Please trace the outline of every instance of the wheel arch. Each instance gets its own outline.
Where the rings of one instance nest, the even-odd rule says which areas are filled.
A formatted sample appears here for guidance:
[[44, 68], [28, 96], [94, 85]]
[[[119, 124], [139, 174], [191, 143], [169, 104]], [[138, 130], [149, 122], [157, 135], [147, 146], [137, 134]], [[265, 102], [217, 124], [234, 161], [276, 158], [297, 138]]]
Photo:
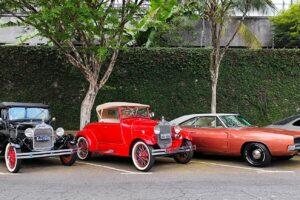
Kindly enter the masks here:
[[129, 148], [129, 153], [128, 154], [130, 157], [132, 153], [132, 149], [135, 143], [139, 141], [141, 141], [148, 145], [153, 146], [153, 144], [148, 142], [147, 141], [140, 138], [135, 138], [135, 139], [131, 141]]
[[245, 141], [241, 147], [240, 151], [240, 155], [243, 156], [243, 153], [246, 146], [247, 145], [251, 143], [258, 143], [264, 145], [267, 149], [269, 151], [270, 155], [272, 155], [270, 149], [266, 143], [259, 141], [246, 141], [246, 143]]
[[94, 133], [90, 130], [82, 130], [77, 133], [75, 137], [76, 137], [76, 140], [78, 140], [78, 138], [83, 137], [88, 141], [89, 145], [89, 151], [96, 151], [98, 146], [98, 142], [97, 138]]

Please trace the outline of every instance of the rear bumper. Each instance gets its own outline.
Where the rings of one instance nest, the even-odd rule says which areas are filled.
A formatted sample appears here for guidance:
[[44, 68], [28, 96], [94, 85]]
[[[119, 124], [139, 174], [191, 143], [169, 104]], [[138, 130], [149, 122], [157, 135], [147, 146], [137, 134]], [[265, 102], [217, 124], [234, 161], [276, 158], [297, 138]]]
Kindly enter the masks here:
[[156, 149], [152, 150], [152, 155], [155, 156], [174, 155], [172, 154], [182, 153], [189, 152], [195, 150], [195, 146], [189, 147], [191, 146], [184, 146], [179, 148], [173, 149]]
[[293, 145], [289, 145], [288, 147], [288, 151], [300, 151], [300, 144], [297, 144]]
[[48, 157], [59, 156], [66, 155], [70, 155], [76, 152], [78, 150], [74, 149], [63, 149], [59, 150], [44, 151], [36, 152], [31, 152], [21, 153], [17, 153], [17, 159], [26, 159], [37, 158]]

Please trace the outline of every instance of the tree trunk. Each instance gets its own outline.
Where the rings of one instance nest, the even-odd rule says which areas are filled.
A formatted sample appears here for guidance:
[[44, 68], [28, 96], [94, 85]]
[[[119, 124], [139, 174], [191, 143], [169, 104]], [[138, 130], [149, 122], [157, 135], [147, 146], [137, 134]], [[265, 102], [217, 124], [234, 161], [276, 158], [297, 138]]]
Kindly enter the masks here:
[[82, 102], [81, 106], [80, 123], [80, 130], [82, 130], [86, 124], [88, 124], [90, 121], [92, 109], [95, 101], [96, 96], [98, 92], [98, 88], [96, 83], [90, 83], [89, 88], [83, 101]]
[[211, 113], [215, 114], [217, 111], [217, 80], [212, 80], [211, 87], [211, 93], [212, 91], [211, 96]]
[[211, 113], [215, 114], [217, 111], [217, 88], [219, 73], [219, 69], [221, 60], [220, 53], [219, 49], [215, 49], [217, 50], [213, 50], [210, 57], [210, 64], [211, 82]]

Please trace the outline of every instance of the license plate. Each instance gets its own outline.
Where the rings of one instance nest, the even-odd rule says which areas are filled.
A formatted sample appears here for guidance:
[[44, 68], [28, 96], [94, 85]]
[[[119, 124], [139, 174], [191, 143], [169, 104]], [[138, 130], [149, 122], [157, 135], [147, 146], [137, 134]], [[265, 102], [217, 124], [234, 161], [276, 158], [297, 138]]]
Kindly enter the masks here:
[[50, 141], [50, 136], [36, 136], [36, 141], [39, 142], [45, 142]]
[[168, 134], [161, 134], [160, 137], [162, 139], [169, 139], [171, 136]]

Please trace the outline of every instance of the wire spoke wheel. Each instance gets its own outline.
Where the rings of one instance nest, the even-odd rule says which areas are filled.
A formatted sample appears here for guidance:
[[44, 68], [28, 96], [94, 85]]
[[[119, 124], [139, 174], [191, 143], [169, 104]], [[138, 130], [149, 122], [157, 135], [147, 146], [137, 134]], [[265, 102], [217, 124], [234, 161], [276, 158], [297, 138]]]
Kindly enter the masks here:
[[84, 160], [88, 158], [89, 156], [88, 142], [87, 141], [84, 137], [80, 137], [78, 140], [77, 145], [78, 149], [77, 150], [77, 155], [79, 159]]
[[[69, 155], [64, 155], [60, 156], [61, 163], [66, 166], [70, 166], [74, 164], [76, 162], [77, 158], [77, 153], [75, 152]], [[67, 147], [69, 149], [76, 149], [76, 145], [73, 145], [68, 142]]]
[[186, 147], [187, 145], [190, 149], [190, 151], [182, 153], [179, 153], [174, 155], [174, 159], [177, 163], [184, 164], [189, 163], [193, 156], [193, 150], [191, 141], [184, 141], [182, 145], [182, 146]]
[[13, 173], [17, 173], [19, 171], [21, 163], [21, 160], [18, 160], [17, 157], [17, 152], [20, 152], [16, 148], [9, 143], [8, 143], [5, 150], [5, 160], [6, 166], [9, 172]]
[[132, 159], [135, 166], [138, 170], [143, 171], [149, 171], [152, 167], [154, 163], [154, 158], [151, 153], [152, 151], [152, 147], [149, 147], [148, 145], [141, 141], [135, 143], [132, 149]]

